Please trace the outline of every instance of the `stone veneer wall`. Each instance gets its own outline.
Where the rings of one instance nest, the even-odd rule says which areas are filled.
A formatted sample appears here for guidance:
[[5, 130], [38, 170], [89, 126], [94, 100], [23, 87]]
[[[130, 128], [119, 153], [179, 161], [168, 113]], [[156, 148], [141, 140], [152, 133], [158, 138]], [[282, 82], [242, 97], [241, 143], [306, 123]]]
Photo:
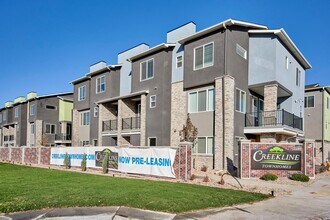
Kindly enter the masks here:
[[143, 146], [147, 145], [146, 142], [146, 96], [147, 98], [146, 94], [142, 94], [144, 95], [141, 95], [141, 103], [140, 124], [140, 145]]
[[191, 143], [181, 143], [180, 145], [179, 143], [179, 147], [177, 150], [174, 163], [174, 170], [176, 178], [179, 179], [187, 180], [191, 178], [192, 172], [192, 147]]
[[330, 160], [330, 154], [329, 156], [330, 148], [330, 142], [326, 141], [324, 141], [323, 147], [322, 145], [322, 141], [316, 141], [315, 144], [315, 153], [316, 151], [315, 160], [315, 164], [318, 165], [324, 164], [328, 161]]
[[259, 178], [263, 175], [267, 173], [272, 173], [277, 175], [281, 177], [287, 177], [291, 174], [296, 173], [303, 173], [307, 175], [311, 178], [315, 178], [315, 166], [314, 147], [314, 143], [306, 141], [304, 144], [300, 144], [296, 143], [297, 144], [283, 143], [277, 143], [276, 146], [279, 146], [287, 150], [301, 151], [302, 158], [301, 169], [300, 171], [286, 170], [251, 170], [251, 150], [263, 149], [267, 149], [275, 145], [270, 143], [250, 142], [242, 142], [240, 149], [240, 177], [245, 179], [254, 178]]
[[22, 163], [31, 164], [35, 164], [50, 165], [50, 161], [51, 149], [50, 147], [0, 147], [0, 161], [14, 162], [24, 164]]
[[215, 79], [215, 138], [214, 145], [215, 143], [214, 156], [214, 169], [219, 170], [227, 170], [227, 157], [233, 160], [232, 155], [234, 143], [234, 125], [235, 103], [235, 80], [232, 76], [226, 75], [225, 76], [219, 77]]
[[79, 146], [79, 114], [78, 110], [74, 109], [73, 109], [72, 126], [72, 146]]
[[99, 119], [98, 128], [98, 144], [99, 146], [103, 146], [102, 140], [103, 142], [102, 134], [103, 130], [103, 121], [116, 120], [117, 118], [117, 117], [114, 113], [116, 109], [115, 108], [115, 107], [109, 104], [100, 104], [99, 107], [99, 114], [98, 121]]
[[171, 141], [170, 139], [171, 146], [177, 146], [180, 141], [180, 130], [182, 130], [183, 126], [185, 123], [187, 115], [187, 111], [186, 100], [187, 95], [185, 91], [183, 89], [183, 81], [178, 82], [172, 83], [171, 88], [171, 136], [170, 134]]

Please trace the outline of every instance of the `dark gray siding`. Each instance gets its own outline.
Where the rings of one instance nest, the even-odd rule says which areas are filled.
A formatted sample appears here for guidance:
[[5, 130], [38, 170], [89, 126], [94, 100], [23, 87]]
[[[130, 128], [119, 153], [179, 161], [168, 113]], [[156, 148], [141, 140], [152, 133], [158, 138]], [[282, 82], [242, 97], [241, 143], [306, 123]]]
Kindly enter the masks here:
[[[214, 79], [224, 74], [224, 46], [225, 34], [218, 31], [196, 40], [192, 42], [188, 42], [184, 47], [185, 52], [184, 55], [184, 88], [186, 89], [203, 85], [214, 83]], [[214, 65], [209, 67], [208, 67], [202, 69], [194, 70], [194, 48], [201, 46], [205, 44], [212, 43], [210, 42], [214, 42]]]
[[[170, 145], [170, 133], [171, 95], [171, 80], [172, 50], [163, 50], [156, 53], [143, 58], [139, 60], [133, 62], [132, 67], [132, 92], [136, 92], [144, 90], [149, 90], [146, 100], [146, 137], [145, 144], [147, 145], [148, 137], [157, 137], [157, 146], [166, 146]], [[154, 77], [151, 79], [143, 81], [140, 81], [140, 63], [151, 58], [154, 58]], [[150, 96], [155, 95], [157, 96], [156, 108], [150, 108]]]
[[[74, 85], [74, 109], [77, 109], [78, 111], [85, 110], [90, 108], [90, 80], [85, 80], [87, 81], [84, 81]], [[81, 101], [78, 101], [78, 88], [85, 85], [86, 87], [86, 99]]]
[[322, 119], [322, 108], [323, 110], [322, 103], [322, 92], [321, 90], [317, 90], [315, 91], [311, 91], [305, 92], [305, 97], [310, 96], [314, 96], [314, 108], [305, 108], [305, 113], [304, 111], [305, 116], [304, 120], [305, 126], [305, 137], [309, 139], [322, 140], [322, 128], [323, 124]]

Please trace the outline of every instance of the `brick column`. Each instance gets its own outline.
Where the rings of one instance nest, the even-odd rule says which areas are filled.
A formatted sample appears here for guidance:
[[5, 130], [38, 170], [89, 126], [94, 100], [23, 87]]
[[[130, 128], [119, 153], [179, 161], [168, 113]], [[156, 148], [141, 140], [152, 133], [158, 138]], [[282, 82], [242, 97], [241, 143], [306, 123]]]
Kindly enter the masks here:
[[36, 140], [35, 145], [37, 146], [41, 146], [42, 142], [43, 134], [43, 121], [41, 120], [36, 120], [35, 123], [35, 142]]
[[98, 144], [99, 146], [103, 146], [103, 139], [102, 137], [103, 127], [104, 115], [103, 117], [105, 110], [105, 108], [103, 104], [99, 104], [98, 109], [99, 107], [98, 116]]
[[183, 142], [179, 144], [176, 154], [174, 164], [174, 170], [176, 178], [179, 179], [187, 180], [191, 178], [192, 170], [192, 143], [188, 142]]
[[273, 84], [271, 85], [265, 85], [264, 88], [264, 111], [273, 111], [277, 110], [277, 92], [278, 86], [277, 84]]
[[180, 131], [185, 123], [187, 115], [187, 105], [186, 107], [187, 99], [187, 95], [185, 91], [183, 89], [183, 81], [178, 82], [172, 83], [171, 88], [171, 135], [170, 140], [171, 146], [177, 146], [180, 141]]
[[75, 109], [73, 109], [72, 126], [72, 146], [79, 146], [79, 112]]
[[3, 143], [2, 142], [3, 138], [2, 133], [2, 129], [0, 127], [0, 147], [3, 147]]
[[121, 134], [122, 126], [122, 113], [123, 103], [124, 105], [123, 100], [119, 99], [118, 102], [118, 112], [117, 121], [118, 119], [117, 124], [117, 146], [122, 146], [123, 140], [123, 138]]
[[146, 142], [146, 95], [144, 94], [142, 95], [141, 96], [141, 103], [140, 124], [140, 144], [141, 146], [145, 146], [147, 145]]
[[232, 76], [226, 75], [215, 79], [215, 135], [214, 164], [215, 164], [214, 168], [217, 170], [227, 170], [227, 161], [226, 157], [233, 160], [234, 133], [234, 128], [235, 98], [235, 80]]

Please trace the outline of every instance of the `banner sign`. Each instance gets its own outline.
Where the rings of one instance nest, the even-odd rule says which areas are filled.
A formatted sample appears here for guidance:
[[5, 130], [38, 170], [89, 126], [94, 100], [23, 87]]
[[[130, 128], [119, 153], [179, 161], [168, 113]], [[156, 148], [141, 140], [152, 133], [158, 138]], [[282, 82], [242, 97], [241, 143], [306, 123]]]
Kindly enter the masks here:
[[141, 174], [175, 178], [173, 165], [175, 160], [176, 150], [169, 148], [149, 148], [145, 149], [129, 148], [103, 147], [67, 147], [59, 148], [55, 147], [51, 149], [51, 159], [50, 164], [55, 165], [64, 165], [64, 160], [66, 153], [68, 153], [70, 166], [81, 166], [81, 162], [85, 153], [86, 156], [86, 166], [92, 168], [102, 167], [102, 161], [105, 156], [109, 156], [109, 161], [108, 168], [114, 170], [127, 173]]
[[301, 151], [290, 151], [278, 146], [274, 146], [264, 150], [251, 150], [251, 169], [256, 170], [301, 170], [301, 162], [302, 158], [301, 155]]

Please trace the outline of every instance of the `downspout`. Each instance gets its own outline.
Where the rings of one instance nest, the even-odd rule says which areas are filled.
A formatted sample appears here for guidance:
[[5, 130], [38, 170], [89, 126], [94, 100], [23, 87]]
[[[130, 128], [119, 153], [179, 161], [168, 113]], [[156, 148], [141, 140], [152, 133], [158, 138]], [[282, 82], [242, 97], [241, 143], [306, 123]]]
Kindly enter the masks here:
[[324, 160], [323, 162], [325, 152], [324, 149], [324, 124], [325, 126], [324, 121], [324, 110], [325, 112], [324, 104], [325, 100], [324, 99], [324, 94], [325, 90], [323, 87], [322, 92], [322, 163], [326, 162]]
[[[223, 170], [227, 169], [226, 168], [225, 164], [226, 164], [226, 156], [225, 136], [225, 100], [225, 84], [224, 79], [223, 77], [222, 84], [222, 90], [223, 88], [222, 97], [222, 103], [223, 109], [222, 107], [223, 121], [223, 157]], [[227, 28], [225, 22], [223, 25], [224, 30], [225, 28], [224, 45], [224, 75], [227, 75], [227, 36]]]

